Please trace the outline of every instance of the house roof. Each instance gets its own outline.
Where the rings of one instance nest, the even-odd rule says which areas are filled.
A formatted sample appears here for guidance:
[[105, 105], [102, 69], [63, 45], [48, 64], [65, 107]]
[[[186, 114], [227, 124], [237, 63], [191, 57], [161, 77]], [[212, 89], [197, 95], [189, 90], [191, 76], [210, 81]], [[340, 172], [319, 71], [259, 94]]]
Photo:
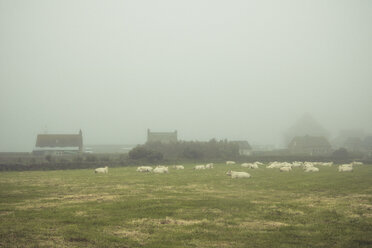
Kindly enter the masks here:
[[292, 139], [288, 146], [290, 148], [309, 148], [314, 147], [331, 148], [331, 146], [327, 139], [325, 137], [321, 136], [311, 136], [305, 135], [307, 136], [297, 136]]
[[172, 142], [177, 142], [177, 131], [171, 132], [151, 132], [150, 129], [148, 129], [147, 134], [147, 142], [163, 142], [167, 143]]
[[39, 134], [37, 137], [36, 143], [36, 147], [82, 147], [83, 143], [81, 134]]

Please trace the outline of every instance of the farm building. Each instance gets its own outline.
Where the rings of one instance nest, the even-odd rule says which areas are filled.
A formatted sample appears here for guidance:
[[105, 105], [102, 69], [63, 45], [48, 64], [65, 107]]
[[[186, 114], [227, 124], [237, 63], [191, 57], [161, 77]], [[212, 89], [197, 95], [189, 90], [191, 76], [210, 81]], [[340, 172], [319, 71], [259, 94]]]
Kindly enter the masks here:
[[306, 113], [292, 126], [285, 132], [285, 136], [284, 136], [286, 145], [287, 144], [289, 144], [292, 139], [299, 136], [305, 136], [307, 135], [315, 137], [324, 137], [328, 138], [329, 136], [329, 131], [327, 130], [316, 120], [308, 113]]
[[366, 135], [363, 129], [348, 129], [346, 130], [341, 130], [336, 138], [335, 138], [330, 142], [332, 142], [332, 146], [337, 149], [342, 147], [347, 149], [351, 151], [352, 150], [360, 150], [361, 143], [363, 139]]
[[39, 134], [37, 137], [36, 144], [33, 153], [37, 155], [56, 155], [71, 154], [75, 154], [83, 152], [83, 142], [82, 131], [80, 130], [78, 134]]
[[88, 145], [84, 145], [84, 153], [104, 154], [121, 153], [128, 153], [131, 149], [135, 147], [137, 145], [131, 145], [121, 144], [123, 145], [115, 144], [111, 145], [105, 144], [107, 145], [99, 144], [90, 144], [92, 145], [86, 144]]
[[366, 152], [369, 156], [372, 156], [372, 136], [368, 136], [364, 138], [363, 142], [363, 146]]
[[175, 142], [174, 143], [178, 141], [177, 136], [177, 130], [176, 130], [173, 132], [151, 132], [149, 128], [147, 131], [147, 141], [148, 143], [152, 142], [171, 143]]
[[297, 136], [292, 139], [288, 146], [289, 151], [294, 154], [298, 154], [319, 155], [324, 155], [328, 154], [332, 152], [331, 146], [327, 139], [325, 137], [319, 136], [311, 136], [308, 135], [304, 136]]
[[360, 152], [364, 150], [363, 146], [363, 142], [362, 142], [361, 138], [355, 137], [349, 137], [344, 143], [342, 147], [346, 148], [348, 151], [355, 152]]
[[239, 147], [239, 154], [242, 155], [251, 155], [252, 151], [252, 148], [248, 142], [249, 141], [230, 141], [233, 143], [237, 144]]

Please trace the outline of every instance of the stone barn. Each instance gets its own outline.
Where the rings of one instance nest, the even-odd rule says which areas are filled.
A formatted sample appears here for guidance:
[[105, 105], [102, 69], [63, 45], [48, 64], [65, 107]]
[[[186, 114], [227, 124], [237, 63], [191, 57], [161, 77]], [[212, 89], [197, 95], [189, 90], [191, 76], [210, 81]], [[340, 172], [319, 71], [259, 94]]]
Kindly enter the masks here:
[[332, 149], [330, 144], [326, 138], [321, 136], [311, 136], [308, 135], [304, 136], [297, 136], [292, 139], [288, 146], [289, 151], [293, 154], [319, 155], [326, 155], [331, 153]]
[[83, 142], [82, 131], [80, 130], [78, 134], [41, 134], [37, 135], [36, 144], [33, 153], [37, 155], [57, 155], [74, 154], [83, 153]]
[[233, 143], [237, 144], [239, 148], [239, 154], [242, 155], [251, 155], [252, 153], [252, 148], [248, 142], [249, 141], [230, 141]]
[[147, 132], [147, 142], [149, 143], [153, 142], [170, 143], [175, 143], [178, 141], [177, 134], [177, 130], [176, 130], [173, 132], [153, 132], [148, 129]]

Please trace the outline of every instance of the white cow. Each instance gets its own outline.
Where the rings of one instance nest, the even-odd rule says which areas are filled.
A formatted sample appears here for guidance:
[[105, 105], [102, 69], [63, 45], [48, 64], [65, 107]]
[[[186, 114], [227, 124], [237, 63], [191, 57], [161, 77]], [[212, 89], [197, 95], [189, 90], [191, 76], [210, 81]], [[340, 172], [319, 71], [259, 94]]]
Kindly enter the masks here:
[[167, 166], [161, 165], [159, 165], [155, 167], [159, 168], [169, 168]]
[[253, 169], [258, 169], [259, 168], [257, 164], [255, 163], [254, 163], [250, 165], [250, 168]]
[[277, 161], [273, 162], [265, 168], [278, 168], [280, 169], [282, 167], [292, 167], [292, 164], [291, 164], [287, 162], [275, 162]]
[[249, 178], [251, 177], [249, 173], [245, 172], [238, 172], [229, 170], [226, 174], [229, 176], [231, 176], [231, 178]]
[[325, 162], [321, 163], [322, 166], [326, 166], [331, 167], [333, 164], [333, 162]]
[[280, 168], [280, 172], [288, 172], [292, 170], [292, 168], [288, 166], [285, 166]]
[[341, 172], [351, 172], [353, 171], [353, 167], [352, 164], [342, 164], [344, 165], [340, 165], [338, 168], [338, 171]]
[[304, 171], [307, 172], [319, 172], [319, 169], [316, 167], [306, 167]]
[[298, 161], [294, 161], [293, 163], [292, 161], [292, 166], [295, 167], [300, 167], [304, 164], [303, 163]]
[[214, 168], [214, 164], [213, 163], [209, 163], [205, 165], [205, 168], [208, 169], [213, 169]]
[[157, 167], [152, 171], [155, 173], [161, 174], [164, 173], [169, 173], [168, 169], [169, 168], [164, 166], [160, 167], [159, 166]]
[[306, 171], [306, 168], [314, 167], [314, 163], [310, 162], [305, 162], [303, 163], [303, 167]]
[[196, 170], [202, 170], [206, 169], [205, 165], [197, 165], [193, 168]]
[[271, 163], [265, 168], [271, 168], [269, 169], [275, 168], [279, 168], [283, 167], [282, 163], [280, 162], [275, 161]]
[[358, 165], [363, 165], [363, 163], [362, 162], [358, 162], [354, 161], [351, 163], [353, 166]]
[[95, 169], [95, 173], [102, 173], [107, 174], [108, 172], [108, 167], [106, 166], [103, 168], [97, 168]]
[[183, 170], [184, 168], [184, 166], [182, 165], [176, 165], [172, 167], [178, 170]]
[[234, 165], [237, 163], [234, 161], [226, 161], [226, 165]]
[[139, 172], [152, 172], [153, 168], [150, 166], [139, 166], [136, 171]]
[[258, 165], [255, 163], [251, 164], [253, 163], [242, 163], [241, 166], [247, 168], [254, 169], [258, 169]]

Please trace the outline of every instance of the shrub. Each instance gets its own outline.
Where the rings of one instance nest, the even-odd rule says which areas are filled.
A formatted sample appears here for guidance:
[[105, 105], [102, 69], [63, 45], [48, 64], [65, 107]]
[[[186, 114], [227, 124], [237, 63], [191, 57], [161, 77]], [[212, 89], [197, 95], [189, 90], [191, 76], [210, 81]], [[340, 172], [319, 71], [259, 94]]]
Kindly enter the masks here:
[[349, 154], [348, 155], [348, 151], [344, 148], [340, 148], [336, 150], [335, 150], [332, 155], [333, 155], [334, 158], [338, 160], [347, 159]]
[[128, 155], [129, 157], [129, 159], [136, 160], [142, 160], [147, 161], [152, 163], [159, 162], [163, 160], [163, 155], [161, 152], [150, 150], [142, 146], [137, 146], [130, 151]]

